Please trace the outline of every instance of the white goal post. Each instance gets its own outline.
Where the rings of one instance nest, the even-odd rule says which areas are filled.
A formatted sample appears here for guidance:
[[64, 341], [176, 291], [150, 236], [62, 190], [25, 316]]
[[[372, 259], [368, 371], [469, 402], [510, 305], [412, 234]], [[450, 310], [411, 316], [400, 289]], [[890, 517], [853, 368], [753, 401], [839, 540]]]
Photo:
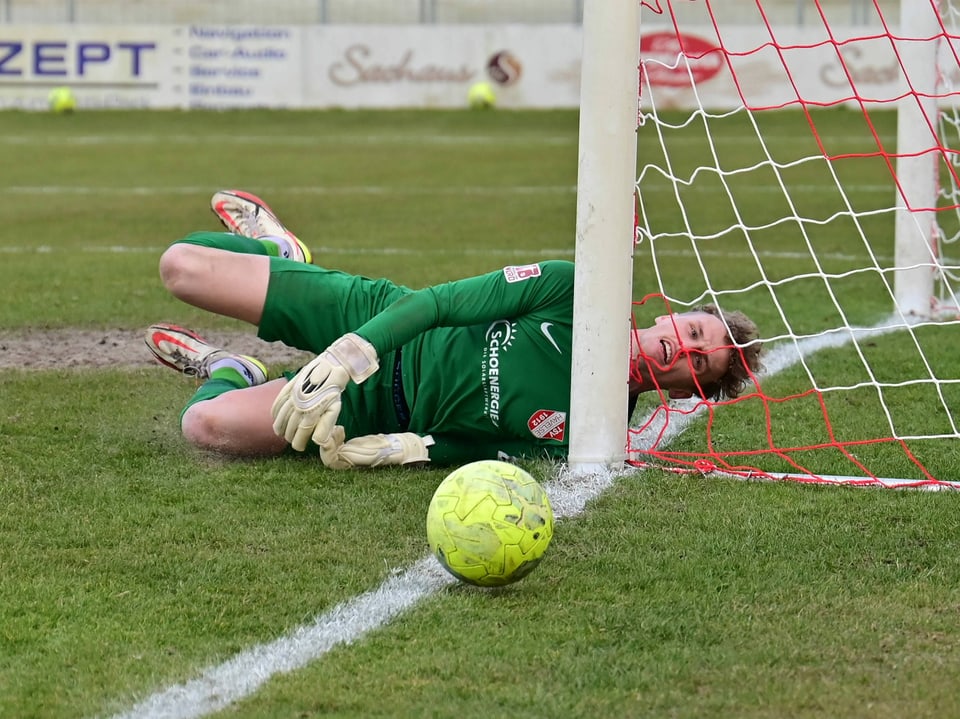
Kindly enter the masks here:
[[[810, 0], [805, 17], [786, 18], [783, 2], [708, 0], [584, 0], [583, 21], [569, 472], [580, 476], [621, 469], [626, 463], [679, 471], [833, 483], [960, 487], [951, 448], [960, 437], [960, 364], [949, 349], [960, 321], [960, 262], [943, 255], [960, 247], [960, 153], [950, 147], [960, 136], [960, 0], [874, 0], [857, 21], [836, 2]], [[638, 302], [632, 278], [672, 313], [707, 304], [756, 314], [768, 360], [741, 396], [675, 404], [662, 397], [646, 399], [632, 428], [627, 413], [630, 337]], [[706, 429], [671, 446], [691, 421], [701, 418]], [[722, 416], [736, 419], [726, 428]]]
[[[904, 314], [925, 318], [931, 314], [931, 299], [934, 294], [934, 273], [930, 266], [936, 259], [934, 211], [916, 208], [934, 208], [937, 201], [937, 155], [930, 151], [927, 139], [937, 128], [937, 100], [935, 96], [938, 69], [936, 47], [933, 43], [903, 42], [898, 51], [904, 66], [911, 68], [913, 84], [923, 95], [905, 94], [898, 103], [897, 166], [899, 185], [895, 231], [895, 267], [894, 282], [897, 306]], [[901, 0], [900, 33], [903, 38], [932, 38], [940, 30], [937, 16], [931, 7]]]
[[576, 228], [574, 318], [571, 397], [570, 471], [579, 475], [622, 466], [625, 459], [631, 311], [634, 223], [634, 185], [636, 177], [638, 83], [639, 73], [639, 0], [585, 0], [583, 11], [583, 53], [581, 80]]

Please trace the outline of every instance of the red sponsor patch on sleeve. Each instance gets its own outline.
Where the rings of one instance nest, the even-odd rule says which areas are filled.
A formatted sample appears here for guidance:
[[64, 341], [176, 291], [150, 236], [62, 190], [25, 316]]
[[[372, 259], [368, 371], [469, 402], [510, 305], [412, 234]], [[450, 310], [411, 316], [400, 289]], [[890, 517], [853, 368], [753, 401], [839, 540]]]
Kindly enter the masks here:
[[508, 283], [513, 283], [518, 282], [541, 275], [541, 269], [539, 264], [528, 264], [530, 265], [512, 266], [504, 267], [503, 271], [505, 278]]
[[533, 435], [541, 439], [551, 439], [559, 441], [563, 441], [565, 434], [566, 413], [561, 411], [543, 409], [539, 409], [527, 420], [528, 427]]

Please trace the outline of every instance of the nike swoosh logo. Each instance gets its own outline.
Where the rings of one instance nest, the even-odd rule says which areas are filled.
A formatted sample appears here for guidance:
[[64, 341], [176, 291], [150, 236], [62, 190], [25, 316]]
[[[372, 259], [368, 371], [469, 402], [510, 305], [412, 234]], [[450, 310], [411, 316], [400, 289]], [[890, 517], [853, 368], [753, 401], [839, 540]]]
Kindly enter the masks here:
[[[182, 368], [172, 362], [167, 360], [165, 352], [161, 347], [161, 343], [185, 349], [186, 356], [190, 356], [191, 353], [195, 353], [195, 349], [181, 341], [180, 339], [167, 333], [158, 330], [151, 333], [150, 342], [146, 343], [148, 348], [159, 363], [182, 372]], [[175, 349], [168, 354], [172, 356], [179, 352]]]
[[557, 351], [557, 352], [562, 354], [562, 351], [555, 340], [552, 336], [550, 332], [550, 328], [553, 323], [549, 322], [543, 322], [540, 326], [540, 330], [542, 333]]
[[195, 351], [194, 349], [180, 340], [178, 338], [164, 332], [159, 331], [155, 331], [151, 337], [153, 344], [158, 347], [164, 342], [183, 348], [191, 352]]

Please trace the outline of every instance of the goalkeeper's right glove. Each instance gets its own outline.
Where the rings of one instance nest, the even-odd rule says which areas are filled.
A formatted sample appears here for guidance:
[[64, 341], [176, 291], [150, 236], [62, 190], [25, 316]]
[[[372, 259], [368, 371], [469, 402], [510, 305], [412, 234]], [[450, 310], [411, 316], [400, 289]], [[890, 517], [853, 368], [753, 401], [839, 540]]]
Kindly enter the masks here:
[[343, 428], [339, 425], [334, 428], [328, 441], [320, 444], [320, 458], [326, 466], [335, 469], [347, 469], [359, 467], [371, 467], [428, 463], [429, 459], [428, 447], [435, 443], [430, 434], [422, 437], [414, 433], [376, 434], [357, 437], [344, 442]]
[[274, 431], [299, 451], [305, 450], [310, 439], [320, 444], [327, 441], [338, 419], [341, 406], [341, 393], [350, 380], [361, 383], [379, 369], [378, 355], [372, 344], [358, 335], [351, 333], [341, 337], [302, 369], [281, 390], [271, 409], [274, 420]]

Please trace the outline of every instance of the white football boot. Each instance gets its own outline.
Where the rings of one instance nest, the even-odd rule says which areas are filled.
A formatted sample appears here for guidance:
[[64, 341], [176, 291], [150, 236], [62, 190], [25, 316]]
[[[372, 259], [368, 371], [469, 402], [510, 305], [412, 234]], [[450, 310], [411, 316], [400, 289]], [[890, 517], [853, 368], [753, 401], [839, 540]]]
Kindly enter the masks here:
[[263, 384], [267, 381], [268, 369], [263, 363], [252, 357], [238, 354], [211, 345], [193, 331], [171, 324], [160, 323], [149, 326], [145, 336], [145, 343], [158, 362], [190, 376], [205, 379], [209, 378], [211, 365], [222, 360], [231, 360], [229, 365], [242, 374], [251, 386]]
[[211, 201], [211, 209], [229, 232], [255, 239], [268, 239], [275, 242], [280, 248], [282, 257], [307, 264], [312, 263], [312, 255], [308, 247], [283, 225], [265, 202], [257, 196], [241, 190], [220, 190], [213, 195]]

